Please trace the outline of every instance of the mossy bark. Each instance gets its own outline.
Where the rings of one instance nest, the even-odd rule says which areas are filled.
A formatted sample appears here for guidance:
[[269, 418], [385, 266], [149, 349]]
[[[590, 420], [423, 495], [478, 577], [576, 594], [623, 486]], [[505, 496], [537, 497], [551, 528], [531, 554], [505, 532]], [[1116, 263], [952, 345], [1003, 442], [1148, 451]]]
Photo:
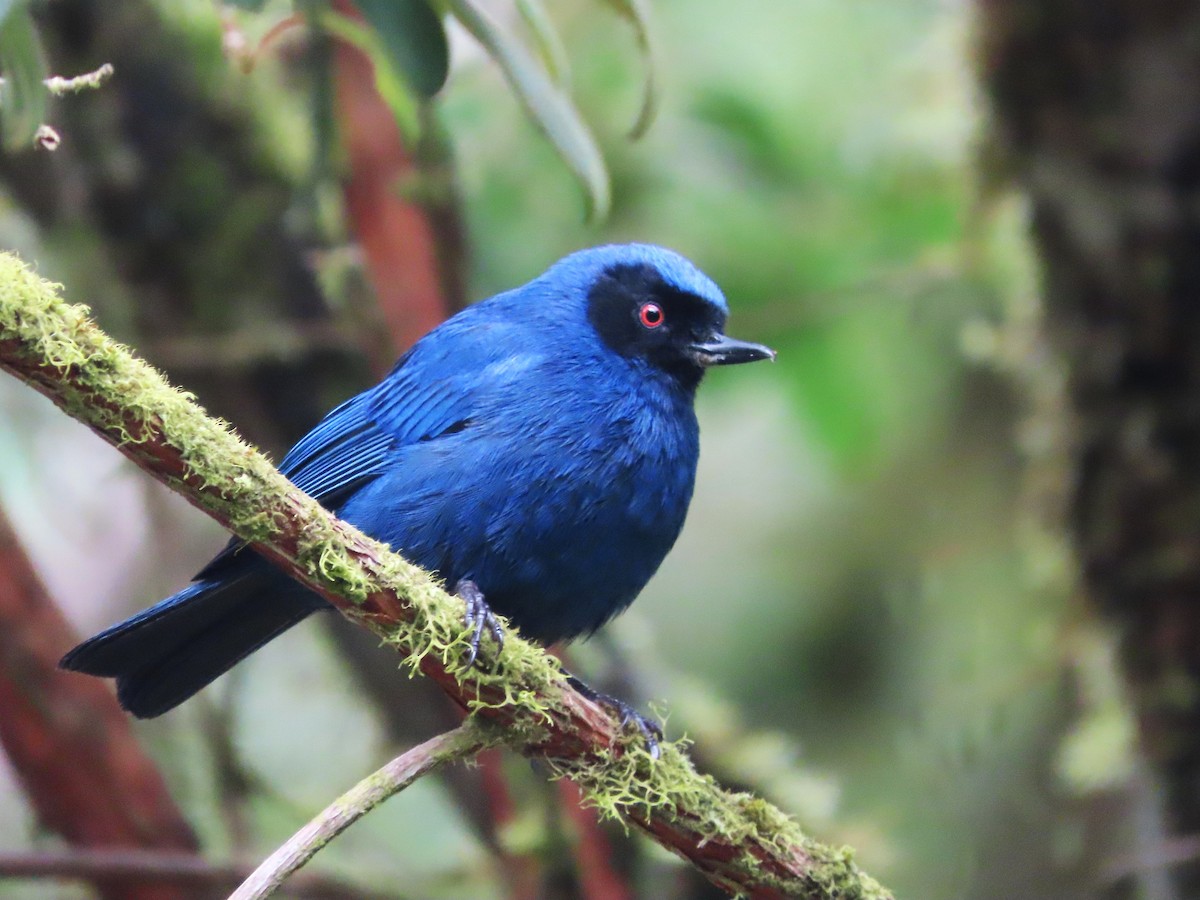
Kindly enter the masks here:
[[723, 888], [762, 897], [798, 897], [816, 900], [881, 900], [892, 895], [857, 867], [850, 849], [827, 847], [807, 836], [782, 812], [755, 795], [730, 793], [696, 771], [680, 744], [664, 744], [658, 761], [646, 752], [640, 733], [624, 734], [610, 714], [569, 687], [555, 659], [511, 632], [499, 652], [486, 644], [479, 665], [463, 671], [462, 660], [471, 636], [458, 601], [448, 596], [429, 575], [333, 516], [280, 475], [267, 460], [90, 322], [82, 308], [64, 304], [55, 290], [10, 254], [0, 254], [0, 366], [28, 383], [118, 447], [126, 456], [222, 523], [266, 557], [403, 653], [407, 665], [424, 673], [467, 709], [505, 728], [510, 747], [545, 760], [557, 775], [573, 779], [601, 812], [638, 827], [669, 849], [685, 858]]

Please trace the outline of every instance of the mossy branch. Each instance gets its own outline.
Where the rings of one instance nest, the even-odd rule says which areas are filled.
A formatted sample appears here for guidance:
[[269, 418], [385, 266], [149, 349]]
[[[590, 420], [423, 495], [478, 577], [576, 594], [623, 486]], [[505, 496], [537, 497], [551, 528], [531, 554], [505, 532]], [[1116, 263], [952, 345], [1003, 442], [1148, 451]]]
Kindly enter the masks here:
[[723, 889], [757, 897], [884, 900], [892, 895], [855, 866], [852, 851], [816, 843], [776, 807], [750, 794], [729, 792], [696, 771], [680, 744], [665, 744], [657, 761], [651, 759], [637, 734], [623, 735], [612, 715], [568, 686], [556, 660], [510, 631], [501, 652], [486, 644], [479, 667], [461, 670], [469, 637], [460, 602], [446, 594], [431, 576], [334, 516], [284, 478], [265, 457], [237, 437], [226, 424], [209, 418], [190, 396], [170, 386], [159, 373], [94, 326], [84, 308], [62, 302], [56, 286], [41, 279], [12, 254], [0, 253], [0, 364], [115, 445], [126, 456], [254, 546], [257, 551], [400, 652], [411, 669], [424, 672], [467, 709], [505, 729], [505, 743], [521, 753], [544, 759], [557, 776], [573, 779], [600, 813], [636, 826], [691, 863]]

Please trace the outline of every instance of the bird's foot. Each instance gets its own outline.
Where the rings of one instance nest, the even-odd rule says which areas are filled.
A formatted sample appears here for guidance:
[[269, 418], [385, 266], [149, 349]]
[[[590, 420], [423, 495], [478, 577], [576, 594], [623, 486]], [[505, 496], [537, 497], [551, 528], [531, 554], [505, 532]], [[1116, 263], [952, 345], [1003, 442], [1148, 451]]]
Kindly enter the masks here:
[[475, 665], [485, 626], [491, 634], [497, 645], [497, 651], [504, 646], [504, 632], [500, 623], [491, 610], [485, 599], [484, 595], [475, 582], [463, 578], [455, 585], [455, 594], [463, 600], [466, 608], [464, 619], [465, 624], [475, 626], [470, 645], [470, 649], [465, 667], [468, 669]]
[[593, 689], [575, 676], [568, 674], [568, 681], [575, 689], [588, 698], [612, 709], [618, 714], [621, 726], [625, 728], [632, 724], [636, 726], [644, 738], [647, 752], [656, 761], [660, 755], [660, 742], [665, 738], [662, 729], [658, 723], [649, 719], [641, 714], [631, 705], [620, 699]]

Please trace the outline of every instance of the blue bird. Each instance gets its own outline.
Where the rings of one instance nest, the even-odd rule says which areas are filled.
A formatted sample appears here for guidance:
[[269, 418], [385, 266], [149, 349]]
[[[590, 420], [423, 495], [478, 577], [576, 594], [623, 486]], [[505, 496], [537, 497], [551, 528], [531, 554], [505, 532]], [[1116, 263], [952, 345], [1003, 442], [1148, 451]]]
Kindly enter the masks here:
[[[627, 607], [650, 579], [679, 535], [693, 490], [700, 440], [693, 399], [706, 367], [775, 357], [771, 349], [724, 336], [727, 304], [718, 286], [681, 255], [652, 245], [609, 245], [573, 253], [527, 284], [466, 308], [415, 343], [380, 383], [336, 407], [284, 457], [279, 470], [330, 510], [446, 581], [467, 604], [467, 620], [475, 627], [471, 664], [485, 628], [502, 641], [493, 609], [529, 638], [546, 643], [590, 633]], [[63, 668], [116, 679], [120, 705], [138, 717], [156, 717], [184, 701], [252, 652], [327, 604], [235, 539], [204, 568], [187, 588], [82, 643], [62, 658]], [[617, 700], [588, 692], [610, 702], [647, 732], [646, 722]]]

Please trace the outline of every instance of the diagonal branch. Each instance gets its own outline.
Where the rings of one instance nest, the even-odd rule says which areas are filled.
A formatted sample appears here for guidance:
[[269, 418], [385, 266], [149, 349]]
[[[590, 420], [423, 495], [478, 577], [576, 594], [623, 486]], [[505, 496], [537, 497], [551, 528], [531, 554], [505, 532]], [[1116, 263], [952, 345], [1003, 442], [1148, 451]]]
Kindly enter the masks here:
[[130, 459], [243, 538], [264, 556], [402, 653], [408, 665], [435, 680], [455, 700], [506, 730], [506, 743], [524, 754], [543, 758], [557, 776], [571, 778], [600, 811], [642, 829], [663, 846], [684, 857], [721, 888], [758, 897], [888, 898], [892, 895], [856, 867], [851, 850], [827, 847], [808, 837], [778, 809], [751, 794], [731, 794], [697, 772], [679, 745], [665, 745], [660, 760], [651, 760], [636, 734], [625, 740], [612, 716], [568, 686], [556, 661], [531, 644], [512, 634], [499, 652], [486, 652], [478, 668], [460, 670], [470, 631], [462, 623], [461, 607], [426, 573], [335, 517], [285, 479], [263, 456], [205, 414], [193, 401], [89, 322], [84, 309], [63, 303], [55, 286], [41, 280], [12, 254], [0, 254], [0, 366], [35, 388], [118, 447]]
[[482, 727], [473, 719], [468, 719], [456, 729], [436, 736], [410, 749], [361, 781], [331, 804], [295, 834], [266, 860], [230, 895], [229, 900], [262, 900], [276, 892], [286, 879], [303, 866], [325, 845], [378, 805], [406, 788], [420, 778], [447, 763], [473, 755], [499, 741], [499, 735], [495, 728]]

